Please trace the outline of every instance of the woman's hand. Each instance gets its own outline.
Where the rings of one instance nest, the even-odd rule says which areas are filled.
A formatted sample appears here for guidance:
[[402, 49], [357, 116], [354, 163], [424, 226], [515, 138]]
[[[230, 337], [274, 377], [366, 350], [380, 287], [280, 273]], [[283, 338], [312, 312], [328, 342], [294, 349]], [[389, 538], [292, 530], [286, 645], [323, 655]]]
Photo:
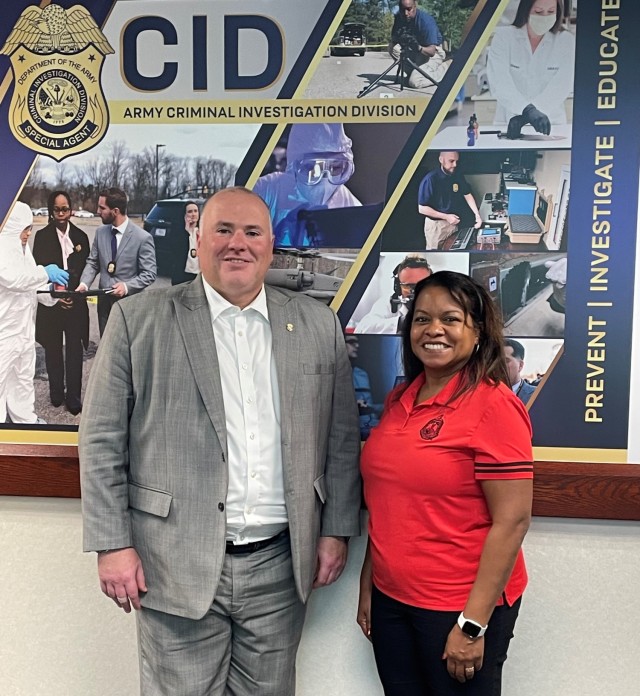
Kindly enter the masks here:
[[371, 614], [372, 578], [372, 565], [370, 545], [370, 541], [368, 541], [360, 577], [360, 590], [357, 617], [357, 622], [360, 628], [367, 639], [371, 640]]
[[357, 620], [358, 625], [367, 639], [371, 640], [371, 589], [361, 587], [359, 597]]
[[447, 669], [451, 677], [457, 679], [460, 683], [473, 679], [475, 672], [482, 669], [484, 649], [484, 637], [471, 639], [463, 633], [456, 623], [449, 634], [443, 655], [447, 662]]

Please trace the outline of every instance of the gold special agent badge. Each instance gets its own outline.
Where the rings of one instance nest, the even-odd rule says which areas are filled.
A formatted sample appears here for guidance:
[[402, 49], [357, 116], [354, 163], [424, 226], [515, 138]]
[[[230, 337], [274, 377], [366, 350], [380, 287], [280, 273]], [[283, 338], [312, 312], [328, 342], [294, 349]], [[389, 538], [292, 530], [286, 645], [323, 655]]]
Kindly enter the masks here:
[[457, 193], [459, 190], [459, 185], [456, 183], [454, 183], [452, 187], [453, 191], [453, 192]]
[[17, 140], [30, 149], [59, 161], [94, 147], [105, 135], [108, 123], [108, 110], [100, 82], [100, 76], [105, 55], [115, 52], [85, 7], [75, 5], [67, 10], [56, 4], [52, 4], [42, 9], [33, 5], [26, 8], [20, 16], [0, 53], [10, 57], [15, 85], [9, 112], [10, 128]]

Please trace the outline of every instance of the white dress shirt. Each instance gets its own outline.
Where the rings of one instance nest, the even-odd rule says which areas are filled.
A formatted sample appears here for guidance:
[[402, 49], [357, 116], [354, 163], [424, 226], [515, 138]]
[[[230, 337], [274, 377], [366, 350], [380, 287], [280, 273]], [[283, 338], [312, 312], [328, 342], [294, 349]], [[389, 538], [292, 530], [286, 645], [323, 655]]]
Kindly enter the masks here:
[[197, 251], [198, 243], [199, 231], [197, 227], [193, 231], [188, 231], [189, 237], [189, 249], [185, 264], [185, 272], [195, 274], [200, 272], [199, 260], [197, 256], [192, 256], [192, 252]]
[[242, 310], [228, 302], [203, 279], [205, 291], [210, 310], [220, 373], [227, 434], [229, 482], [226, 501], [227, 539], [239, 545], [272, 537], [287, 527], [288, 521], [285, 504], [281, 446], [280, 405], [276, 368], [272, 348], [272, 337], [264, 287], [254, 301]]
[[63, 265], [64, 270], [68, 270], [68, 257], [74, 250], [73, 242], [70, 239], [70, 226], [68, 222], [65, 231], [63, 232], [56, 228], [58, 238], [62, 253]]
[[[116, 247], [118, 250], [127, 227], [129, 223], [129, 219], [126, 215], [123, 222], [118, 226], [112, 225], [112, 230], [116, 230], [116, 236], [115, 234], [116, 242]], [[127, 286], [125, 282], [121, 281], [125, 288], [125, 295], [129, 294]]]

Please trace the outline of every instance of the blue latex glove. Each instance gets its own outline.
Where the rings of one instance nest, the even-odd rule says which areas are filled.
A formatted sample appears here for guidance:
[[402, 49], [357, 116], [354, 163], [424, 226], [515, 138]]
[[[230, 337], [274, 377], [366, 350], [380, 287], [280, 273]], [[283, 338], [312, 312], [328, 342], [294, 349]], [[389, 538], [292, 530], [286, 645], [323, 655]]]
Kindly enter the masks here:
[[68, 284], [69, 276], [68, 272], [60, 268], [55, 264], [50, 264], [44, 267], [50, 282], [58, 285], [62, 285], [66, 287]]

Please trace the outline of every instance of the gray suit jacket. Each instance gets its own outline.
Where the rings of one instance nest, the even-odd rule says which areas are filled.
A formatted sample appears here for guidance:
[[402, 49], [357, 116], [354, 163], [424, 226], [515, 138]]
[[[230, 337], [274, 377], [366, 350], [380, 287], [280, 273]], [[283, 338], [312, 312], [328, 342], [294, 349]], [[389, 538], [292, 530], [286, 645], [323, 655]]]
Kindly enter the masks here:
[[[88, 551], [133, 546], [141, 557], [148, 587], [143, 606], [191, 618], [202, 618], [213, 601], [224, 558], [226, 526], [225, 506], [228, 483], [226, 426], [221, 385], [209, 308], [200, 275], [195, 281], [168, 289], [152, 290], [115, 304], [93, 366], [80, 427], [80, 460], [84, 523], [84, 549]], [[315, 569], [318, 536], [351, 536], [359, 533], [360, 484], [358, 461], [360, 449], [358, 419], [350, 367], [339, 322], [331, 310], [315, 300], [293, 292], [267, 287], [267, 298], [281, 403], [281, 436], [285, 488], [296, 588], [303, 602], [309, 597]]]
[[128, 295], [136, 294], [155, 281], [157, 274], [155, 247], [152, 236], [141, 228], [129, 221], [117, 250], [116, 261], [116, 273], [112, 276], [107, 271], [107, 266], [112, 259], [111, 247], [112, 225], [103, 225], [97, 228], [91, 250], [80, 280], [89, 288], [99, 273], [99, 288], [109, 288], [118, 282], [126, 282]]
[[517, 391], [517, 395], [525, 405], [526, 405], [535, 391], [536, 391], [536, 387], [525, 380], [523, 380], [518, 392]]

